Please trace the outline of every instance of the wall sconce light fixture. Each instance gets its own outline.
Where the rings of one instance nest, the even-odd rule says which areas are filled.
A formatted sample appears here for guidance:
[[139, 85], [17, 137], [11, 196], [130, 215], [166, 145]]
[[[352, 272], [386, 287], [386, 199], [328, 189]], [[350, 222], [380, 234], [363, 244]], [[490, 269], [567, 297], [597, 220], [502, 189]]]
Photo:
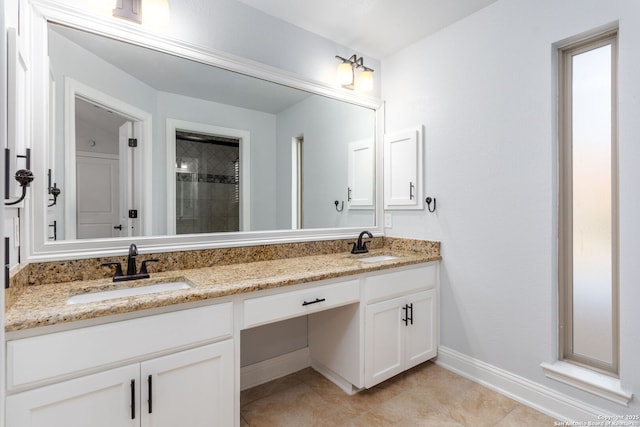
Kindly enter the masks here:
[[167, 26], [169, 22], [169, 7], [168, 0], [117, 0], [115, 8], [113, 10], [113, 16], [125, 19], [148, 26], [158, 28]]
[[[5, 201], [4, 206], [10, 206], [15, 205], [23, 201], [26, 196], [27, 187], [29, 187], [31, 182], [34, 180], [34, 176], [30, 169], [31, 150], [27, 147], [25, 155], [17, 155], [17, 157], [25, 159], [26, 165], [26, 169], [17, 170], [14, 177], [19, 184], [21, 189], [21, 196], [17, 199], [9, 202]], [[5, 199], [9, 199], [10, 195], [9, 171], [10, 169], [10, 149], [5, 147]]]
[[[348, 89], [352, 90], [356, 87], [361, 90], [368, 91], [373, 90], [373, 69], [372, 69], [363, 65], [363, 57], [359, 57], [355, 54], [347, 59], [336, 54], [336, 58], [342, 61], [338, 66], [337, 71], [337, 80], [339, 84]], [[362, 68], [357, 77], [357, 81], [356, 81], [355, 69]]]

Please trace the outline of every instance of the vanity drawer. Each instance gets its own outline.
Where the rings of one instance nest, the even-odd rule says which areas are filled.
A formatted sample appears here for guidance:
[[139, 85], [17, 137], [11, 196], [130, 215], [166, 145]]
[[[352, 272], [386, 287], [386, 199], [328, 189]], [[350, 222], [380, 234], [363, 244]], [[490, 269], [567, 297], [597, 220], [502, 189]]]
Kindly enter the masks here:
[[359, 284], [359, 279], [351, 280], [294, 291], [290, 291], [268, 296], [254, 298], [244, 301], [244, 328], [248, 328], [316, 312], [352, 303], [359, 302], [360, 297]]
[[226, 303], [110, 323], [16, 340], [7, 341], [7, 385], [9, 390], [30, 387], [101, 367], [139, 360], [147, 356], [221, 339], [232, 336], [232, 303]]
[[366, 304], [390, 298], [436, 287], [437, 281], [437, 263], [430, 264], [398, 270], [393, 270], [389, 272], [373, 275], [366, 277], [364, 287], [364, 300]]

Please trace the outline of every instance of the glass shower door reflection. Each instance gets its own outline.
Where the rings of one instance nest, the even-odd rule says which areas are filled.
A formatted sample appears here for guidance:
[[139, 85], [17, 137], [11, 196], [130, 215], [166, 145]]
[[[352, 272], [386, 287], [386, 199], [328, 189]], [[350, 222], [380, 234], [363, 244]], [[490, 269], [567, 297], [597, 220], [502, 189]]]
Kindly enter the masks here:
[[239, 141], [231, 142], [227, 140], [219, 141], [209, 136], [201, 135], [196, 138], [191, 134], [185, 136], [177, 131], [176, 138], [176, 234], [183, 234], [239, 231]]

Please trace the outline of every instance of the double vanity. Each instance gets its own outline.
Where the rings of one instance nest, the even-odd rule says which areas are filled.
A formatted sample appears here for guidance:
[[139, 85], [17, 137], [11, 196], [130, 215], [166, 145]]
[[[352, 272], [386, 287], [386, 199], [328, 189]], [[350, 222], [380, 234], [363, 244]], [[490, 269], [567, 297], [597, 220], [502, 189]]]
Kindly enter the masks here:
[[[369, 253], [358, 255], [349, 254], [347, 241], [299, 243], [300, 247], [279, 249], [278, 245], [248, 248], [236, 264], [222, 254], [207, 254], [220, 263], [205, 260], [202, 253], [182, 254], [196, 259], [186, 263], [189, 269], [170, 269], [172, 254], [156, 254], [158, 271], [148, 279], [115, 283], [108, 277], [92, 278], [106, 271], [85, 269], [86, 280], [61, 281], [73, 274], [65, 262], [33, 266], [15, 277], [6, 315], [7, 349], [7, 426], [70, 426], [103, 425], [108, 426], [239, 425], [241, 379], [240, 356], [241, 331], [307, 315], [308, 364], [350, 394], [375, 385], [407, 369], [436, 356], [438, 337], [438, 279], [439, 243], [387, 238], [374, 238]], [[39, 282], [48, 275], [55, 283], [49, 283]], [[73, 261], [99, 264], [106, 260]], [[293, 248], [299, 256], [286, 255]]]

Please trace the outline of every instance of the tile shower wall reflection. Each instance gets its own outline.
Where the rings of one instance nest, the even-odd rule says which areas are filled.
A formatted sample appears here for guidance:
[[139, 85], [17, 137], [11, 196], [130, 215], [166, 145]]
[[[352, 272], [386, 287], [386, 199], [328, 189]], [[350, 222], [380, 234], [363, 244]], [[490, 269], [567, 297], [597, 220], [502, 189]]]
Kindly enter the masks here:
[[239, 231], [239, 145], [225, 143], [221, 144], [189, 141], [177, 138], [176, 143], [176, 234]]

